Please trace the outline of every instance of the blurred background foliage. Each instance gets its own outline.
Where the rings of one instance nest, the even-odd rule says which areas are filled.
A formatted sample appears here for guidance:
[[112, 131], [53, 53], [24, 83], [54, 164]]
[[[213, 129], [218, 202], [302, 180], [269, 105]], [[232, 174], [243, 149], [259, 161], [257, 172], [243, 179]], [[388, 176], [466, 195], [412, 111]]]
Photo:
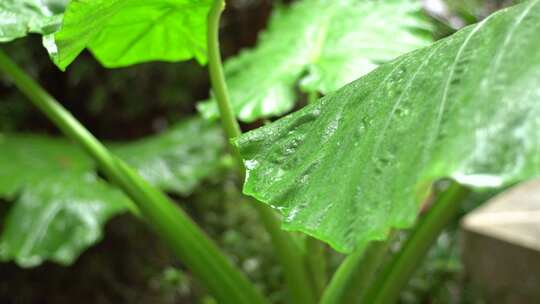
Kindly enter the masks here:
[[[28, 39], [20, 39], [5, 45], [4, 49], [99, 138], [107, 140], [132, 140], [161, 131], [181, 119], [196, 114], [195, 103], [208, 98], [209, 82], [206, 69], [193, 61], [175, 64], [161, 63], [148, 63], [126, 68], [109, 70], [101, 67], [87, 51], [64, 73], [60, 72], [47, 57], [39, 37], [33, 35]], [[50, 263], [31, 269], [22, 269], [12, 263], [0, 263], [0, 303], [82, 303], [213, 303], [213, 301], [172, 256], [156, 237], [137, 220], [126, 214], [107, 223], [105, 237], [101, 242], [84, 253], [72, 267], [65, 267]], [[268, 236], [259, 224], [252, 208], [242, 203], [235, 186], [239, 181], [225, 172], [207, 181], [188, 197], [175, 197], [178, 202], [192, 215], [231, 257], [275, 303], [283, 303], [285, 295], [280, 282], [281, 270], [275, 261]], [[458, 248], [458, 227], [457, 221], [438, 238], [422, 266], [402, 294], [401, 303], [482, 303], [462, 272]], [[264, 28], [274, 3], [291, 1], [249, 0], [230, 0], [224, 17], [221, 40], [224, 57], [234, 56], [240, 49], [255, 45], [259, 31]], [[499, 0], [424, 0], [424, 5], [436, 29], [434, 38], [439, 39], [466, 25], [477, 21], [512, 2]], [[26, 132], [58, 134], [56, 128], [24, 99], [21, 94], [0, 74], [0, 132]], [[463, 213], [485, 200], [494, 193], [482, 193], [474, 196], [463, 208]], [[330, 273], [343, 257], [328, 250]], [[0, 217], [9, 206], [9, 202], [0, 201]], [[406, 233], [396, 240], [393, 248], [397, 250]], [[247, 129], [262, 124], [257, 122], [243, 127]]]

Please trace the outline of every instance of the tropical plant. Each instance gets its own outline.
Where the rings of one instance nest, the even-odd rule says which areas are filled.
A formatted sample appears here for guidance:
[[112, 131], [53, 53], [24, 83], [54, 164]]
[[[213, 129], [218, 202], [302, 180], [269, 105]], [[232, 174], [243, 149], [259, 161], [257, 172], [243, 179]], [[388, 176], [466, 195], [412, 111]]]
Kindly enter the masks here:
[[[174, 204], [164, 191], [184, 195], [191, 192], [202, 180], [227, 168], [246, 180], [243, 190], [270, 236], [283, 273], [291, 303], [393, 303], [432, 243], [453, 216], [471, 189], [502, 187], [540, 175], [540, 92], [537, 88], [540, 78], [540, 0], [532, 0], [498, 12], [446, 38], [430, 44], [431, 25], [416, 0], [360, 1], [301, 0], [289, 5], [279, 4], [257, 46], [222, 64], [219, 45], [219, 20], [226, 3], [222, 0], [126, 0], [20, 1], [8, 0], [0, 3], [0, 41], [8, 41], [33, 33], [43, 34], [43, 43], [54, 63], [63, 71], [87, 48], [103, 66], [114, 68], [155, 60], [175, 62], [194, 58], [201, 64], [208, 63], [212, 87], [211, 98], [198, 106], [204, 118], [191, 118], [160, 136], [134, 143], [104, 145], [6, 55], [0, 51], [0, 69], [77, 147], [65, 140], [33, 135], [9, 134], [0, 136], [0, 196], [16, 201], [6, 218], [0, 241], [0, 259], [16, 261], [20, 266], [36, 266], [46, 259], [70, 265], [82, 251], [100, 238], [102, 225], [115, 214], [128, 211], [149, 225], [220, 303], [263, 303], [268, 302], [181, 208]], [[323, 241], [347, 256], [329, 281], [326, 276]], [[397, 229], [414, 228], [399, 252], [388, 257], [388, 246]], [[277, 121], [243, 134], [236, 118], [246, 123], [285, 115]], [[418, 217], [421, 205], [432, 193], [435, 197], [428, 212]], [[303, 95], [308, 95], [309, 104], [288, 115]], [[299, 231], [308, 235], [304, 238], [287, 231]], [[222, 132], [213, 123], [219, 116]], [[441, 180], [437, 192], [432, 185]]]

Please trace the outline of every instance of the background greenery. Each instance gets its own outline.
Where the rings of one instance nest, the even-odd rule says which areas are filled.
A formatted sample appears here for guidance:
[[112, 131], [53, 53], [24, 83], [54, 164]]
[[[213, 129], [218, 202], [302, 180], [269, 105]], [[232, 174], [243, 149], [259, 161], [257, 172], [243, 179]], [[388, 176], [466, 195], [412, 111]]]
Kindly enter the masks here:
[[[102, 67], [86, 52], [64, 73], [59, 71], [47, 57], [38, 36], [5, 44], [5, 50], [101, 140], [132, 140], [161, 131], [183, 118], [196, 113], [196, 102], [208, 98], [209, 82], [206, 69], [191, 61], [177, 64], [157, 63], [141, 64], [133, 67], [109, 70]], [[107, 224], [104, 240], [88, 250], [69, 268], [50, 263], [31, 269], [22, 269], [12, 263], [0, 263], [0, 303], [156, 303], [211, 303], [212, 301], [160, 242], [139, 222], [128, 216], [120, 216]], [[237, 182], [231, 177], [214, 176], [187, 197], [176, 196], [177, 201], [191, 214], [247, 274], [277, 303], [282, 303], [284, 291], [278, 281], [281, 270], [273, 257], [268, 236], [258, 223], [252, 209], [243, 204], [239, 204], [240, 196], [233, 184]], [[425, 262], [402, 295], [402, 303], [480, 303], [474, 288], [463, 274], [459, 260], [457, 222], [440, 236]], [[256, 0], [235, 0], [229, 2], [222, 28], [222, 45], [225, 58], [237, 54], [242, 48], [254, 45], [259, 31], [265, 27], [272, 8], [272, 1]], [[58, 134], [56, 128], [24, 99], [19, 92], [0, 76], [0, 132], [25, 131], [43, 134]], [[466, 24], [474, 22], [510, 2], [508, 1], [459, 0], [449, 2], [449, 10], [439, 12], [431, 8], [432, 22], [436, 29], [434, 39], [439, 39]], [[478, 194], [464, 207], [465, 211], [485, 200], [491, 194]], [[342, 256], [328, 250], [330, 270], [336, 267]], [[0, 201], [0, 217], [13, 202]], [[242, 126], [247, 130], [262, 125], [260, 120]], [[400, 245], [398, 241], [392, 246], [396, 251]]]

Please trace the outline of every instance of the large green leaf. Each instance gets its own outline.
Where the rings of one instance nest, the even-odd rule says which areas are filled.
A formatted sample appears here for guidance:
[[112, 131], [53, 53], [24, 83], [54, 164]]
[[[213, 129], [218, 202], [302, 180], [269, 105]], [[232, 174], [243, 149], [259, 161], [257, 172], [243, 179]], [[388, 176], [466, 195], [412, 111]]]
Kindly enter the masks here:
[[466, 28], [434, 45], [400, 57], [315, 103], [270, 125], [245, 134], [237, 140], [248, 172], [244, 192], [279, 209], [284, 216], [284, 229], [303, 231], [327, 242], [340, 251], [349, 252], [355, 247], [374, 239], [383, 239], [390, 228], [405, 228], [413, 225], [418, 211], [418, 205], [433, 181], [447, 176], [472, 187], [497, 187], [540, 175], [540, 47], [540, 0], [535, 0], [492, 15], [481, 23]]
[[2, 0], [0, 3], [0, 42], [10, 41], [17, 38], [23, 37], [30, 33], [50, 34], [57, 30], [61, 22], [62, 14], [66, 4], [67, 0]]
[[15, 260], [19, 265], [27, 267], [38, 265], [45, 259], [68, 265], [87, 247], [100, 239], [102, 226], [110, 217], [126, 209], [129, 202], [121, 193], [98, 179], [91, 162], [83, 153], [67, 141], [37, 136], [19, 135], [17, 136], [2, 136], [0, 140], [0, 195], [5, 198], [17, 200], [7, 214], [0, 240], [0, 260]]
[[2, 234], [0, 238], [0, 260], [13, 260], [21, 266], [28, 267], [37, 266], [45, 260], [49, 260], [66, 265], [70, 264], [88, 247], [100, 239], [102, 235], [102, 227], [112, 216], [125, 211], [129, 203], [128, 199], [119, 191], [109, 186], [91, 173], [79, 174], [57, 172], [50, 177], [25, 187], [6, 217]]
[[201, 180], [216, 173], [222, 165], [222, 156], [224, 151], [225, 143], [223, 135], [215, 124], [209, 123], [201, 119], [194, 119], [185, 123], [177, 125], [161, 135], [145, 139], [125, 145], [113, 147], [113, 151], [137, 169], [144, 178], [161, 189], [184, 195], [188, 195], [194, 190]]
[[[125, 195], [99, 178], [92, 161], [83, 152], [66, 140], [33, 135], [0, 135], [0, 197], [14, 201], [2, 225], [2, 233], [0, 237], [0, 260], [14, 260], [21, 266], [29, 267], [38, 265], [46, 259], [63, 264], [71, 264], [82, 251], [100, 239], [103, 225], [114, 215], [127, 211], [131, 203]], [[150, 182], [166, 190], [185, 195], [191, 192], [200, 181], [216, 171], [221, 165], [221, 157], [224, 145], [219, 128], [202, 120], [189, 120], [155, 137], [142, 140], [133, 144], [113, 145], [113, 150], [130, 163]]]
[[63, 70], [86, 48], [89, 48], [99, 61], [107, 67], [120, 67], [142, 62], [155, 60], [168, 61], [177, 61], [190, 59], [194, 57], [201, 63], [206, 62], [206, 19], [212, 0], [159, 0], [155, 1], [137, 0], [74, 0], [69, 3], [65, 13], [61, 30], [53, 35], [46, 37], [46, 46], [55, 63]]
[[[431, 27], [422, 15], [420, 2], [413, 0], [386, 0], [376, 1], [354, 0], [301, 0], [289, 7], [278, 7], [272, 17], [268, 28], [261, 36], [256, 48], [244, 52], [225, 63], [225, 70], [234, 110], [239, 118], [247, 123], [260, 118], [284, 114], [292, 108], [296, 100], [295, 87], [300, 79], [300, 87], [307, 92], [321, 92], [325, 94], [335, 90], [372, 70], [379, 64], [390, 60], [404, 53], [431, 43], [430, 33]], [[218, 112], [214, 101], [200, 104], [199, 108], [206, 118], [218, 117]]]

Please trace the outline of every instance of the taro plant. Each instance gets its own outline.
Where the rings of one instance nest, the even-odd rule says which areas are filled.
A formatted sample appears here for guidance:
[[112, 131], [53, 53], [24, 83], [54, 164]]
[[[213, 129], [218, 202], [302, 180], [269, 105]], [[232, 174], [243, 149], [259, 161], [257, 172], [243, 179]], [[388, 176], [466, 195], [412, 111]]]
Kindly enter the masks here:
[[[0, 195], [16, 200], [5, 221], [0, 241], [0, 258], [33, 267], [45, 259], [68, 264], [99, 238], [104, 221], [127, 209], [150, 226], [220, 303], [263, 303], [268, 302], [193, 221], [163, 191], [187, 194], [203, 179], [222, 169], [225, 146], [234, 160], [235, 172], [245, 180], [243, 190], [271, 238], [275, 253], [283, 268], [289, 303], [393, 303], [437, 235], [455, 215], [459, 205], [471, 189], [501, 187], [538, 176], [540, 172], [540, 0], [528, 1], [498, 12], [435, 43], [430, 43], [431, 26], [417, 1], [409, 0], [300, 0], [289, 5], [279, 4], [257, 45], [222, 64], [219, 45], [220, 16], [225, 7], [224, 0], [79, 0], [65, 1], [3, 0], [0, 4], [0, 41], [8, 41], [33, 33], [43, 34], [43, 43], [55, 64], [63, 71], [87, 48], [103, 66], [114, 68], [155, 60], [175, 62], [195, 58], [200, 64], [208, 64], [212, 87], [211, 98], [198, 106], [203, 118], [194, 118], [157, 137], [130, 144], [103, 145], [5, 54], [0, 52], [0, 69], [78, 148], [67, 141], [31, 135], [3, 135], [0, 139]], [[325, 275], [322, 241], [347, 256], [329, 280]], [[408, 239], [397, 253], [388, 258], [388, 246], [396, 230], [413, 228]], [[284, 115], [279, 120], [243, 134], [238, 123], [265, 120]], [[299, 99], [298, 90], [308, 98], [308, 105], [288, 115]], [[426, 213], [419, 216], [421, 204], [431, 195], [435, 196]], [[219, 118], [226, 141], [212, 121]], [[445, 181], [437, 192], [433, 186], [439, 179]], [[288, 231], [300, 231], [308, 236], [301, 237]], [[100, 179], [98, 170], [109, 180]]]

